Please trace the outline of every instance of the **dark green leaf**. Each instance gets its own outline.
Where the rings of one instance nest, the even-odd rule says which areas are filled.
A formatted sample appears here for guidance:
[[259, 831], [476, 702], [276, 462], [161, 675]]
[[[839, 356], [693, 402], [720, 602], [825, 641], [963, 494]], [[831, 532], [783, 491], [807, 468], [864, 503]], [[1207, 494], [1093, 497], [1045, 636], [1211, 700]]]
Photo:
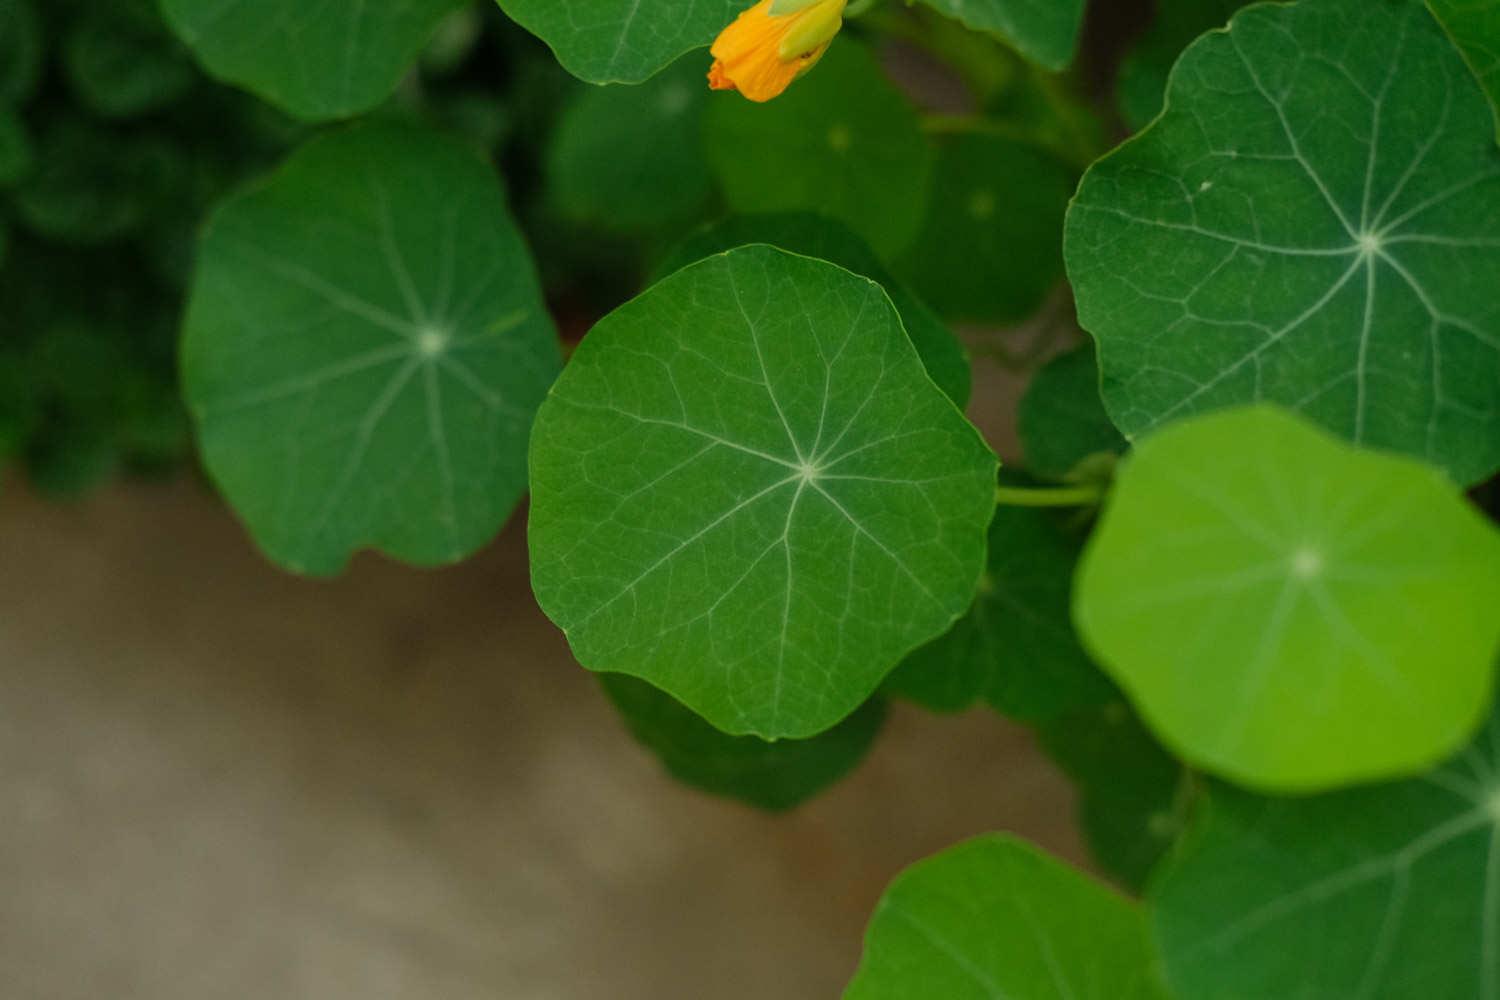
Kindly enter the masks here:
[[1414, 0], [1310, 0], [1295, 4], [1259, 4], [1241, 11], [1227, 32], [1208, 33], [1178, 63], [1164, 113], [1151, 127], [1090, 169], [1070, 210], [1065, 250], [1083, 325], [1099, 340], [1105, 404], [1128, 438], [1179, 416], [1242, 402], [1267, 400], [1291, 407], [1358, 443], [1404, 451], [1441, 465], [1463, 484], [1484, 478], [1500, 466], [1500, 298], [1489, 291], [1500, 286], [1500, 163], [1489, 108], [1463, 61], [1426, 10]]
[[1500, 137], [1500, 0], [1428, 0], [1429, 5], [1462, 53], [1480, 82], [1494, 111], [1497, 133]]
[[1293, 997], [1321, 1000], [1434, 1000], [1440, 998], [1487, 1000], [1500, 994], [1500, 716], [1496, 716], [1470, 747], [1440, 769], [1415, 780], [1303, 799], [1265, 799], [1220, 786], [1212, 788], [1188, 835], [1150, 892], [1153, 918], [1168, 977], [1178, 996], [1210, 1000]]
[[712, 194], [712, 181], [702, 149], [702, 114], [708, 95], [700, 59], [689, 57], [639, 87], [613, 86], [582, 89], [558, 121], [547, 159], [550, 196], [560, 212], [571, 220], [621, 232], [658, 232], [692, 219]]
[[928, 5], [976, 30], [995, 34], [1003, 38], [1031, 60], [1048, 69], [1061, 70], [1071, 63], [1075, 54], [1085, 6], [1084, 0], [922, 0]]
[[560, 364], [558, 344], [540, 298], [531, 262], [490, 168], [468, 149], [437, 134], [395, 126], [370, 125], [317, 138], [297, 153], [269, 182], [227, 202], [214, 215], [205, 233], [184, 335], [183, 378], [207, 468], [267, 555], [288, 569], [313, 574], [337, 573], [356, 549], [369, 546], [416, 565], [437, 565], [461, 559], [492, 538], [525, 488], [525, 445], [533, 414]]
[[43, 60], [43, 41], [41, 25], [31, 0], [0, 0], [0, 103], [21, 103], [30, 98], [39, 78]]
[[1123, 119], [1132, 132], [1144, 128], [1161, 110], [1171, 69], [1183, 50], [1196, 38], [1209, 30], [1224, 26], [1239, 8], [1246, 5], [1247, 0], [1156, 0], [1156, 17], [1150, 29], [1121, 62], [1117, 84], [1117, 97]]
[[[593, 83], [640, 83], [690, 50], [706, 46], [750, 4], [745, 0], [692, 0], [685, 4], [677, 0], [498, 0], [503, 11], [548, 44], [564, 67], [576, 76]], [[706, 76], [709, 63], [705, 52], [701, 71]]]
[[1012, 323], [1030, 316], [1063, 278], [1062, 225], [1077, 174], [1052, 156], [1026, 143], [991, 135], [974, 134], [953, 138], [940, 146], [932, 186], [931, 204], [918, 237], [897, 262], [898, 270], [925, 299], [951, 320], [985, 323]]
[[214, 77], [248, 89], [298, 117], [311, 120], [345, 117], [368, 110], [389, 96], [444, 17], [463, 4], [464, 0], [385, 0], [379, 3], [340, 1], [311, 8], [302, 0], [159, 0], [168, 22]]
[[603, 674], [599, 679], [635, 737], [661, 759], [666, 769], [680, 781], [716, 795], [737, 799], [762, 809], [777, 811], [793, 808], [845, 776], [863, 759], [879, 732], [885, 717], [884, 703], [877, 699], [868, 702], [837, 726], [809, 739], [768, 742], [753, 736], [730, 736], [720, 731], [674, 699], [644, 681], [621, 674]]
[[166, 30], [152, 7], [135, 6], [116, 0], [112, 5], [93, 8], [74, 21], [63, 43], [63, 63], [78, 100], [94, 112], [107, 117], [128, 117], [157, 110], [183, 96], [199, 79], [190, 59]]
[[849, 39], [839, 39], [811, 72], [775, 101], [759, 105], [734, 94], [717, 94], [709, 107], [706, 128], [709, 160], [732, 207], [741, 212], [808, 211], [826, 215], [846, 224], [887, 259], [908, 245], [918, 232], [927, 204], [933, 153], [908, 98], [892, 84], [868, 50]]
[[660, 277], [707, 256], [749, 244], [762, 243], [807, 256], [825, 260], [880, 283], [898, 310], [905, 328], [932, 379], [961, 408], [967, 405], [970, 393], [970, 369], [965, 350], [948, 326], [884, 267], [865, 242], [842, 224], [816, 215], [795, 213], [734, 216], [700, 231], [678, 246], [656, 270]]
[[1125, 450], [1126, 442], [1110, 421], [1100, 398], [1098, 369], [1092, 345], [1083, 345], [1052, 360], [1037, 373], [1022, 399], [1019, 408], [1019, 432], [1024, 446], [1027, 468], [1035, 474], [1055, 479], [1064, 479], [1077, 472], [1081, 464], [1098, 455], [1118, 455]]
[[774, 738], [816, 735], [851, 713], [909, 649], [945, 631], [970, 603], [983, 566], [985, 528], [993, 508], [994, 456], [928, 376], [880, 286], [825, 262], [752, 245], [683, 268], [601, 321], [585, 339], [539, 413], [531, 449], [533, 502], [529, 519], [533, 582], [542, 609], [568, 633], [576, 657], [589, 669], [635, 674], [660, 687], [727, 732]]
[[1048, 723], [1038, 732], [1044, 748], [1077, 785], [1081, 826], [1097, 864], [1128, 888], [1138, 892], [1182, 830], [1191, 781], [1183, 766], [1164, 751], [1124, 702], [1116, 701], [1067, 714]]
[[1050, 511], [1000, 506], [995, 513], [988, 536], [989, 563], [973, 606], [949, 633], [912, 653], [888, 678], [887, 689], [938, 711], [956, 711], [982, 698], [1002, 713], [1027, 721], [1044, 721], [1081, 706], [1115, 698], [1115, 691], [1081, 649], [1069, 616], [1073, 570], [1082, 544], [1079, 534], [1065, 530]]

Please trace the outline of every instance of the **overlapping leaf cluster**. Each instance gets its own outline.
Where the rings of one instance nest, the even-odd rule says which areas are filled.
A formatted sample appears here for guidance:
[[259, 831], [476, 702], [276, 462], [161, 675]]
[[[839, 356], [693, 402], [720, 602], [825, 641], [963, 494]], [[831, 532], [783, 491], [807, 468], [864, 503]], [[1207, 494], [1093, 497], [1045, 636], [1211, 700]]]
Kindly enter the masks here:
[[[895, 881], [876, 913], [849, 997], [1500, 997], [1500, 718], [1491, 703], [1500, 632], [1500, 531], [1465, 492], [1500, 469], [1500, 164], [1494, 102], [1500, 31], [1496, 3], [1404, 0], [1164, 1], [1120, 67], [1113, 119], [1064, 70], [1080, 52], [1082, 1], [946, 0], [866, 10], [805, 79], [768, 106], [706, 91], [702, 48], [744, 5], [726, 0], [498, 0], [590, 88], [567, 81], [489, 5], [482, 16], [451, 0], [350, 5], [316, 18], [296, 4], [162, 0], [170, 36], [149, 8], [0, 3], [0, 179], [17, 233], [0, 287], [18, 289], [43, 269], [100, 265], [102, 293], [81, 304], [25, 296], [17, 337], [0, 342], [0, 445], [30, 454], [102, 398], [110, 449], [133, 437], [122, 377], [147, 353], [108, 339], [170, 328], [186, 232], [205, 215], [182, 332], [182, 386], [206, 469], [269, 557], [299, 573], [333, 573], [363, 547], [423, 566], [463, 559], [494, 536], [527, 488], [535, 595], [645, 745], [685, 782], [768, 809], [791, 808], [852, 769], [875, 741], [890, 698], [955, 712], [981, 703], [1026, 724], [1080, 788], [1080, 819], [1098, 863], [1135, 901], [1008, 837], [981, 837], [919, 864]], [[1070, 325], [1064, 270], [1088, 344], [1054, 354], [1019, 403], [1020, 459], [1005, 471], [969, 420], [970, 362], [950, 323]], [[949, 66], [965, 93], [933, 95], [886, 72], [889, 38]], [[139, 394], [170, 399], [171, 352], [156, 348]], [[234, 141], [189, 142], [200, 115], [217, 115]], [[295, 143], [280, 168], [229, 194], [236, 181]], [[204, 79], [250, 89], [304, 125]], [[1017, 361], [984, 334], [968, 334], [983, 352]], [[1114, 124], [1136, 133], [1106, 153]]]

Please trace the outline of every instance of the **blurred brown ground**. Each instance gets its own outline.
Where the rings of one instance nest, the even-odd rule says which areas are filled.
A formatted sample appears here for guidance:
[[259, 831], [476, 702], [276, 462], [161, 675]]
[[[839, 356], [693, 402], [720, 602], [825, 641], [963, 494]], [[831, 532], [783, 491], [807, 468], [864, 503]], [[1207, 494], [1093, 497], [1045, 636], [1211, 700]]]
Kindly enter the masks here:
[[[77, 506], [42, 502], [11, 477], [0, 490], [0, 991], [5, 1000], [385, 1000], [596, 1000], [811, 1000], [835, 997], [858, 960], [862, 927], [884, 884], [905, 864], [982, 830], [1012, 829], [1071, 859], [1081, 859], [1067, 786], [1022, 731], [985, 712], [943, 719], [898, 706], [873, 755], [851, 778], [790, 816], [771, 817], [676, 786], [631, 739], [529, 594], [521, 517], [478, 558], [443, 572], [418, 572], [366, 555], [342, 579], [322, 584], [285, 576], [260, 558], [229, 514], [200, 485], [122, 483]], [[991, 377], [980, 399], [1011, 395]], [[1003, 427], [989, 427], [1004, 453], [1012, 442]]]

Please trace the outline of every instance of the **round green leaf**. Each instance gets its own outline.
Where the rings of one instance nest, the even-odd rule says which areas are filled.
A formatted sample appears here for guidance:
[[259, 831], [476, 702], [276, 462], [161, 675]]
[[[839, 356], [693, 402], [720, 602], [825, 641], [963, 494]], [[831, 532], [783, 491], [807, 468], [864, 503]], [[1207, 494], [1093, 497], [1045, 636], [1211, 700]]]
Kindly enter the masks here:
[[814, 70], [774, 101], [759, 105], [734, 94], [720, 94], [710, 103], [706, 124], [709, 161], [732, 208], [742, 212], [810, 211], [838, 219], [868, 241], [887, 260], [915, 238], [926, 211], [933, 153], [908, 98], [891, 83], [868, 50], [846, 38], [835, 43]]
[[1055, 479], [1067, 478], [1078, 470], [1081, 464], [1098, 455], [1117, 455], [1125, 450], [1126, 443], [1110, 421], [1100, 398], [1098, 369], [1092, 345], [1084, 345], [1052, 360], [1037, 373], [1019, 405], [1018, 424], [1028, 469], [1035, 474]]
[[466, 147], [436, 134], [389, 125], [371, 125], [322, 137], [307, 144], [266, 184], [228, 201], [215, 212], [204, 235], [184, 333], [183, 378], [207, 468], [269, 558], [291, 570], [320, 575], [339, 571], [354, 551], [367, 545], [415, 565], [435, 565], [459, 560], [494, 536], [525, 487], [525, 442], [535, 410], [560, 365], [558, 344], [541, 300], [532, 264], [491, 170]]
[[43, 40], [40, 22], [33, 5], [33, 0], [0, 0], [0, 103], [19, 103], [29, 99], [39, 79], [43, 58]]
[[1188, 49], [1174, 70], [1164, 113], [1150, 128], [1089, 169], [1069, 214], [1065, 251], [1083, 326], [1099, 340], [1105, 405], [1127, 438], [1182, 415], [1241, 402], [1267, 399], [1295, 409], [1354, 441], [1423, 456], [1468, 484], [1500, 468], [1500, 298], [1491, 291], [1500, 286], [1500, 160], [1486, 103], [1458, 54], [1423, 7], [1414, 1], [1310, 0], [1295, 4], [1260, 4], [1241, 11], [1226, 32], [1209, 33]]
[[1150, 902], [1167, 978], [1179, 996], [1205, 1000], [1245, 1000], [1268, 997], [1362, 998], [1366, 1000], [1426, 1000], [1440, 998], [1488, 1000], [1500, 995], [1500, 718], [1498, 714], [1470, 747], [1440, 769], [1415, 780], [1303, 799], [1264, 799], [1221, 787], [1212, 788], [1190, 831], [1151, 890]]
[[622, 232], [657, 232], [693, 219], [711, 196], [713, 185], [702, 150], [702, 114], [709, 92], [704, 83], [701, 60], [686, 58], [639, 87], [616, 86], [583, 88], [559, 119], [547, 156], [548, 193], [562, 215], [572, 220]]
[[669, 773], [688, 785], [774, 812], [793, 808], [845, 776], [867, 755], [885, 719], [885, 702], [875, 698], [834, 727], [809, 739], [768, 742], [753, 736], [732, 736], [721, 732], [679, 702], [645, 682], [623, 674], [601, 674], [601, 684], [635, 737], [658, 757]]
[[947, 16], [958, 19], [972, 29], [999, 35], [1032, 61], [1048, 69], [1061, 70], [1071, 63], [1076, 52], [1085, 6], [1084, 0], [922, 0]]
[[964, 348], [950, 328], [920, 299], [890, 274], [864, 241], [839, 222], [803, 212], [735, 216], [699, 231], [678, 246], [656, 270], [661, 276], [710, 255], [753, 243], [762, 243], [803, 255], [823, 259], [881, 284], [900, 314], [904, 326], [933, 381], [961, 408], [967, 405], [971, 389], [971, 368]]
[[1488, 98], [1495, 116], [1496, 134], [1500, 137], [1500, 0], [1428, 0], [1429, 5], [1473, 70]]
[[1442, 758], [1466, 739], [1489, 698], [1493, 660], [1500, 634], [1500, 536], [1439, 472], [1406, 458], [1356, 450], [1280, 410], [1261, 406], [1217, 412], [1172, 426], [1145, 439], [1122, 464], [1117, 484], [1080, 568], [1074, 609], [1082, 636], [1166, 744], [1192, 763], [1247, 784], [1270, 789], [1309, 790], [1417, 771]]
[[[745, 0], [588, 0], [499, 0], [500, 7], [514, 20], [546, 42], [562, 65], [576, 76], [593, 83], [640, 83], [690, 50], [706, 46], [750, 4]], [[706, 57], [701, 70], [706, 75], [709, 66]]]
[[464, 0], [409, 0], [375, 3], [343, 1], [310, 7], [304, 0], [159, 0], [168, 23], [214, 77], [249, 90], [301, 119], [314, 120], [345, 117], [369, 110], [389, 96], [445, 16], [462, 4]]
[[1137, 131], [1146, 126], [1161, 110], [1171, 69], [1183, 50], [1200, 35], [1212, 29], [1224, 26], [1238, 9], [1246, 4], [1248, 0], [1156, 0], [1156, 17], [1149, 30], [1121, 61], [1117, 83], [1117, 97], [1122, 117], [1130, 130]]
[[898, 271], [949, 320], [983, 323], [1012, 323], [1031, 316], [1063, 278], [1062, 226], [1077, 174], [1051, 155], [1027, 143], [991, 135], [975, 134], [955, 138], [939, 147], [930, 206], [918, 237], [897, 262]]
[[602, 320], [585, 339], [539, 412], [532, 442], [530, 537], [534, 590], [543, 609], [567, 633], [578, 661], [590, 669], [634, 674], [661, 688], [728, 733], [797, 738], [819, 733], [853, 711], [909, 649], [945, 631], [970, 603], [983, 566], [985, 529], [992, 510], [995, 457], [928, 376], [880, 286], [825, 262], [753, 245], [702, 261], [677, 272]]
[[867, 930], [863, 960], [843, 1000], [913, 1000], [918, 997], [951, 1000], [1073, 1000], [1104, 996], [1116, 1000], [1166, 1000], [1155, 973], [1144, 920], [1137, 906], [1034, 847], [1011, 836], [991, 835], [973, 839], [915, 864], [897, 877], [883, 895]]
[[1118, 695], [1080, 647], [1070, 619], [1070, 599], [1074, 566], [1082, 545], [1079, 536], [1060, 525], [1051, 511], [1010, 507], [997, 508], [988, 535], [988, 566], [972, 608], [947, 634], [912, 653], [888, 678], [887, 689], [938, 711], [958, 711], [982, 698], [1002, 713], [1027, 721], [1043, 721], [1082, 706], [1111, 700]]
[[71, 25], [63, 45], [63, 63], [75, 94], [90, 110], [107, 117], [128, 117], [157, 110], [183, 96], [199, 79], [191, 60], [162, 25], [154, 7], [122, 4], [92, 8]]

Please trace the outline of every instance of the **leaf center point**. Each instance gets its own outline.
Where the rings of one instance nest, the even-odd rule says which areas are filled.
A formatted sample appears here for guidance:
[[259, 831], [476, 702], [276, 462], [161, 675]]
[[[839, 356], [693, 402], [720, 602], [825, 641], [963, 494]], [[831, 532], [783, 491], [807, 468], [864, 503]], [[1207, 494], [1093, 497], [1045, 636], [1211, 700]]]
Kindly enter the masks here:
[[1367, 231], [1359, 233], [1356, 239], [1356, 244], [1361, 255], [1367, 257], [1373, 256], [1383, 252], [1384, 240], [1379, 233]]
[[1301, 579], [1308, 580], [1318, 576], [1324, 568], [1324, 561], [1322, 553], [1312, 547], [1304, 547], [1297, 550], [1292, 556], [1291, 567], [1293, 573]]
[[796, 468], [801, 484], [806, 485], [810, 485], [816, 483], [820, 477], [822, 472], [822, 467], [810, 462], [801, 462]]
[[415, 339], [416, 352], [423, 358], [432, 358], [442, 353], [449, 346], [450, 336], [448, 331], [435, 327], [424, 327], [417, 331]]

